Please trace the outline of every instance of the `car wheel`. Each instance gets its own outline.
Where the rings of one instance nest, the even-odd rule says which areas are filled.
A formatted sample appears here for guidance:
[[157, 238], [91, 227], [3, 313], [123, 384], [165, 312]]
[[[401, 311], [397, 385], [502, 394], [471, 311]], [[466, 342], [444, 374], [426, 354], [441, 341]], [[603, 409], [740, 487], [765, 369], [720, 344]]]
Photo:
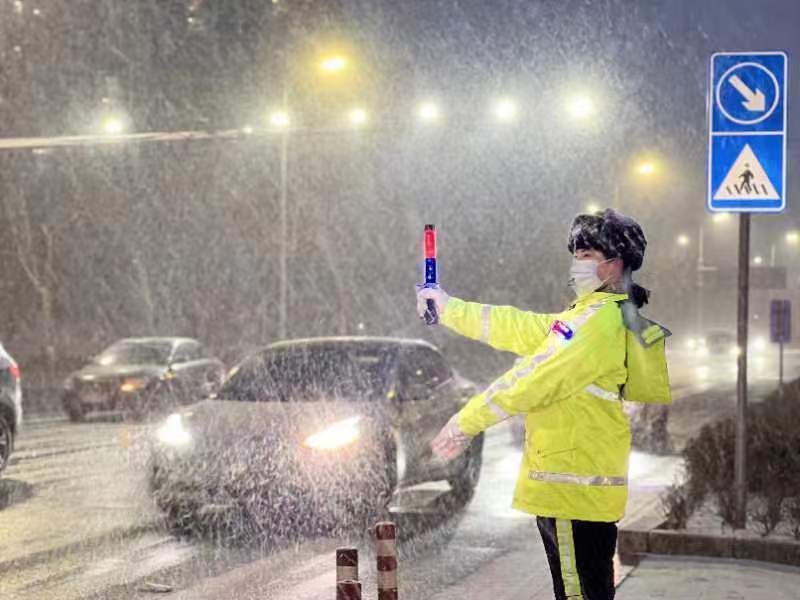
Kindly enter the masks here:
[[63, 407], [70, 420], [74, 422], [82, 421], [86, 413], [85, 409], [78, 396], [66, 396], [63, 401]]
[[465, 455], [465, 464], [448, 481], [452, 489], [452, 493], [459, 502], [467, 503], [471, 499], [479, 481], [482, 464], [482, 454], [484, 438], [482, 433], [472, 442]]
[[13, 432], [10, 424], [4, 415], [0, 414], [0, 473], [4, 470], [8, 463], [13, 443]]

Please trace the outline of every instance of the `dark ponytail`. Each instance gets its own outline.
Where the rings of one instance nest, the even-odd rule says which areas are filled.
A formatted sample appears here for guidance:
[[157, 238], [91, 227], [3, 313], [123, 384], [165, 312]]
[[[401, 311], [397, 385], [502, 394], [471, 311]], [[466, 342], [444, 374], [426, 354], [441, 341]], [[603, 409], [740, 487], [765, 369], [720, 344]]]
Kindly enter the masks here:
[[631, 283], [629, 297], [633, 301], [637, 308], [641, 308], [649, 302], [650, 291], [635, 283]]
[[623, 272], [623, 285], [625, 291], [638, 310], [639, 309], [649, 302], [650, 291], [632, 281], [632, 273], [630, 268], [626, 266]]

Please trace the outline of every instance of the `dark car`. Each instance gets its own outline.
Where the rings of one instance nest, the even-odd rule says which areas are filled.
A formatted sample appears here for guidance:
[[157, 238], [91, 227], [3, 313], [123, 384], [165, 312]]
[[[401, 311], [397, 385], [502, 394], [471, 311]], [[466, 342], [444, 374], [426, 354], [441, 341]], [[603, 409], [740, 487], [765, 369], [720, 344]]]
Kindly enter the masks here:
[[433, 457], [429, 444], [446, 421], [476, 392], [475, 385], [456, 374], [436, 348], [422, 341], [387, 338], [320, 338], [277, 343], [252, 355], [233, 368], [215, 396], [169, 416], [155, 434], [150, 474], [152, 494], [174, 524], [202, 523], [220, 513], [226, 523], [237, 522], [230, 514], [243, 516], [260, 531], [285, 525], [289, 527], [315, 519], [348, 523], [348, 519], [368, 518], [387, 507], [395, 491], [423, 482], [449, 481], [453, 498], [468, 502], [478, 481], [482, 459], [483, 436], [479, 436], [464, 455], [448, 464]]
[[165, 405], [182, 404], [195, 399], [201, 394], [210, 394], [224, 377], [225, 369], [223, 363], [211, 355], [201, 343], [194, 339], [182, 337], [149, 337], [145, 338], [128, 338], [117, 341], [91, 360], [88, 365], [66, 378], [61, 403], [71, 420], [79, 421], [92, 412], [115, 411], [140, 417]]
[[20, 377], [20, 371], [17, 363], [0, 343], [0, 473], [4, 470], [7, 465], [14, 446], [14, 441], [22, 421], [22, 407]]

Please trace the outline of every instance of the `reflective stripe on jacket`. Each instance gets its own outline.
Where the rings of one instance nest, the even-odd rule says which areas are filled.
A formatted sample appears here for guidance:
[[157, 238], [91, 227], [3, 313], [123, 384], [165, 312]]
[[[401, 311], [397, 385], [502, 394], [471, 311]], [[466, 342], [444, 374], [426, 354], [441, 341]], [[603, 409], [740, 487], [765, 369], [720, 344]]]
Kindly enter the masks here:
[[475, 435], [513, 415], [526, 414], [526, 444], [513, 502], [513, 507], [539, 516], [592, 521], [617, 521], [623, 517], [627, 496], [627, 479], [630, 433], [619, 392], [626, 381], [626, 332], [618, 303], [626, 299], [627, 295], [595, 292], [582, 297], [566, 311], [556, 314], [537, 314], [506, 306], [489, 306], [451, 298], [441, 316], [441, 322], [458, 333], [521, 356], [514, 367], [469, 401], [459, 414], [458, 424], [466, 434]]

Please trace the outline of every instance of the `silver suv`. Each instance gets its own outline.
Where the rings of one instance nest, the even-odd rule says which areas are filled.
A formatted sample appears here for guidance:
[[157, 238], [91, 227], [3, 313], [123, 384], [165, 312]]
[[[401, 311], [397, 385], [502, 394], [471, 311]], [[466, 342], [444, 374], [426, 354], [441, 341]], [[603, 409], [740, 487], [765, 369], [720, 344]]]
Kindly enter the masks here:
[[20, 371], [17, 363], [0, 344], [0, 473], [4, 470], [8, 463], [14, 444], [14, 440], [22, 420], [21, 388], [20, 381]]

